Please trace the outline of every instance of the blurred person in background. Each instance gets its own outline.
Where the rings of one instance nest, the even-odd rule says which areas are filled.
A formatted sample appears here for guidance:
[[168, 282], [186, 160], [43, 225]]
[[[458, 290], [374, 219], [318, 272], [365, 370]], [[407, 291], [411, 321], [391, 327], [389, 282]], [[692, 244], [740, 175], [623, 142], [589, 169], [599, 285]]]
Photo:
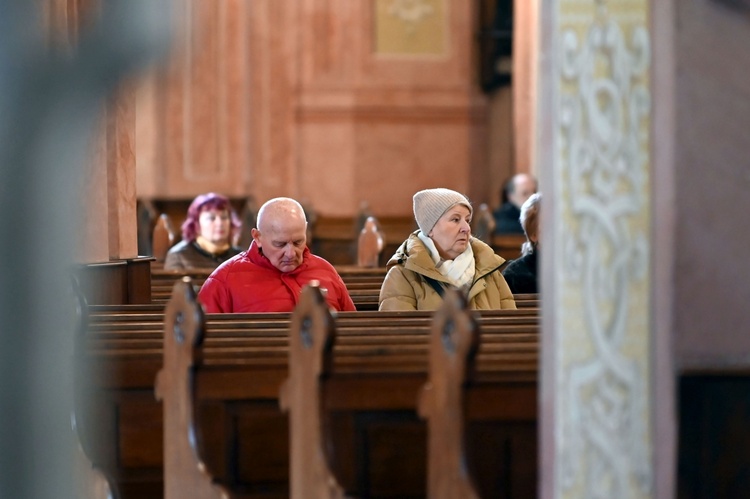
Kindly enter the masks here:
[[495, 220], [495, 234], [523, 234], [524, 232], [519, 220], [520, 214], [520, 209], [523, 204], [531, 195], [537, 191], [538, 185], [536, 178], [532, 175], [525, 173], [520, 173], [513, 176], [504, 186], [501, 198], [501, 204], [493, 213]]
[[208, 193], [197, 196], [189, 206], [186, 219], [182, 226], [182, 240], [170, 249], [166, 256], [164, 266], [165, 270], [172, 270], [196, 268], [208, 268], [213, 269], [225, 261], [241, 252], [242, 248], [236, 247], [232, 243], [241, 229], [241, 223], [227, 197], [214, 193]]

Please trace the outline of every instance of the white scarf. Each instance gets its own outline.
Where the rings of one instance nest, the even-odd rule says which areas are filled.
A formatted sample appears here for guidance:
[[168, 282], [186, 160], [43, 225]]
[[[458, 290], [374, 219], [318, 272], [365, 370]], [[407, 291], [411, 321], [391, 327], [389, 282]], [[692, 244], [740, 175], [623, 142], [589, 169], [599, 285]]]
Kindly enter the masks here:
[[445, 260], [440, 258], [439, 253], [432, 239], [419, 231], [417, 235], [426, 247], [430, 256], [434, 262], [437, 270], [441, 275], [445, 276], [452, 285], [459, 288], [469, 285], [473, 280], [475, 272], [475, 262], [472, 248], [470, 243], [464, 252], [453, 260]]

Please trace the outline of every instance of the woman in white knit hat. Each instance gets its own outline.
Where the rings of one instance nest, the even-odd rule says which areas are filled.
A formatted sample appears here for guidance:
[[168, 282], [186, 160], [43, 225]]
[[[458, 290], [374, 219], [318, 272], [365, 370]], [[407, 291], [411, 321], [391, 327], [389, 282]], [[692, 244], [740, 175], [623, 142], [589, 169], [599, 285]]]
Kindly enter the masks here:
[[435, 310], [441, 305], [445, 288], [452, 287], [461, 290], [466, 294], [470, 307], [474, 309], [516, 309], [513, 296], [504, 278], [499, 270], [504, 261], [490, 246], [471, 236], [470, 224], [473, 210], [467, 198], [458, 192], [443, 188], [420, 190], [413, 197], [414, 215], [419, 229], [409, 236], [387, 263], [388, 272], [381, 288], [379, 300], [379, 310]]

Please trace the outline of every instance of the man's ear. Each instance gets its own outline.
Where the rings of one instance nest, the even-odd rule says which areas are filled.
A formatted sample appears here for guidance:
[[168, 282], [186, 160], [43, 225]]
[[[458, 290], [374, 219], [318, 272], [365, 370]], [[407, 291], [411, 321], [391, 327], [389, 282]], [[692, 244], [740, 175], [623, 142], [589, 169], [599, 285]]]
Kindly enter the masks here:
[[256, 228], [252, 228], [251, 230], [251, 234], [253, 239], [260, 248], [261, 244], [259, 240], [260, 235], [260, 231]]

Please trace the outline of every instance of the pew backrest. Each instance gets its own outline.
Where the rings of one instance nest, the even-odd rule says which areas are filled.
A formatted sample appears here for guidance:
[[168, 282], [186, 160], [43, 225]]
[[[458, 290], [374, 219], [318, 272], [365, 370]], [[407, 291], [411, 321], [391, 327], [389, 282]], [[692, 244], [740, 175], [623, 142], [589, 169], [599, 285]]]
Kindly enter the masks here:
[[324, 297], [318, 286], [306, 286], [302, 291], [300, 301], [293, 314], [289, 336], [288, 377], [281, 389], [280, 402], [283, 409], [289, 413], [290, 455], [290, 498], [295, 499], [304, 499], [308, 497], [325, 498], [344, 498], [344, 493], [331, 470], [323, 426], [322, 379], [330, 374], [332, 360], [332, 349], [335, 339], [334, 321]]
[[420, 394], [419, 415], [428, 421], [428, 476], [427, 491], [428, 497], [436, 499], [449, 499], [457, 497], [469, 499], [479, 499], [478, 493], [466, 465], [469, 460], [465, 453], [465, 422], [464, 389], [474, 367], [474, 359], [480, 342], [479, 327], [475, 317], [468, 309], [465, 297], [453, 290], [447, 290], [444, 302], [434, 317], [430, 335], [429, 358], [429, 377]]
[[156, 397], [163, 402], [164, 418], [171, 423], [164, 426], [164, 485], [165, 499], [204, 499], [229, 497], [226, 489], [212, 482], [201, 457], [200, 446], [201, 433], [196, 423], [195, 405], [191, 403], [195, 389], [194, 371], [200, 346], [203, 342], [205, 333], [205, 320], [203, 311], [196, 299], [195, 292], [188, 277], [174, 284], [174, 290], [165, 314], [164, 331], [163, 366], [157, 377], [155, 384]]

